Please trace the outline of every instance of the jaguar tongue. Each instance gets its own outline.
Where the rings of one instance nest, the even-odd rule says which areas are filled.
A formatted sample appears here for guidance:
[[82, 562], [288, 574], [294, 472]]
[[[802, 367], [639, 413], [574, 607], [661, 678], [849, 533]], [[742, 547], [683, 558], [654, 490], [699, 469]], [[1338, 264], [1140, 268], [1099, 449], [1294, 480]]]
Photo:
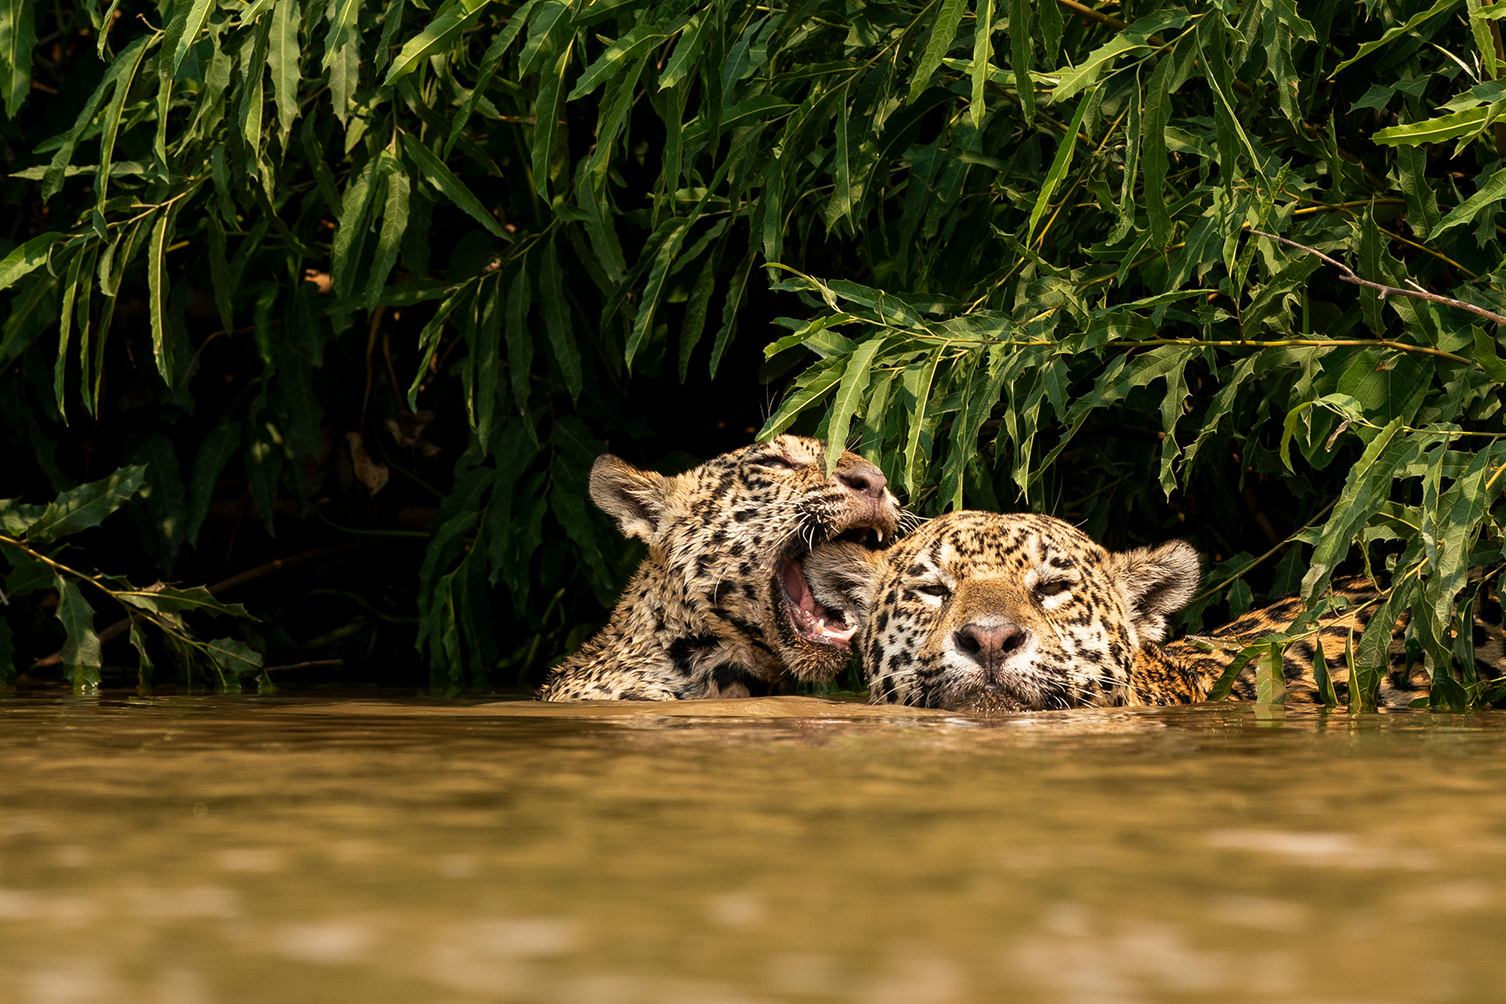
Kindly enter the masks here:
[[822, 606], [813, 596], [799, 561], [791, 561], [782, 570], [780, 578], [793, 625], [801, 636], [813, 642], [844, 647], [849, 644], [855, 629], [846, 625], [842, 617]]

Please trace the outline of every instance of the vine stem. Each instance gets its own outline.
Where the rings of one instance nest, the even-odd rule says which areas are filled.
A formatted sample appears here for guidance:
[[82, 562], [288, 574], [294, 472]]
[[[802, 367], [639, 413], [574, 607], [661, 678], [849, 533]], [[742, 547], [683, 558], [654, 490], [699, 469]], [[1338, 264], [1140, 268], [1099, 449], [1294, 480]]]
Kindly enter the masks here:
[[1264, 237], [1309, 253], [1341, 270], [1343, 281], [1376, 291], [1382, 299], [1392, 296], [1403, 296], [1451, 306], [1473, 313], [1502, 326], [1506, 326], [1506, 316], [1456, 298], [1447, 297], [1429, 292], [1418, 287], [1410, 289], [1376, 283], [1360, 277], [1346, 264], [1314, 248], [1281, 236], [1252, 229], [1250, 233], [1256, 236]]

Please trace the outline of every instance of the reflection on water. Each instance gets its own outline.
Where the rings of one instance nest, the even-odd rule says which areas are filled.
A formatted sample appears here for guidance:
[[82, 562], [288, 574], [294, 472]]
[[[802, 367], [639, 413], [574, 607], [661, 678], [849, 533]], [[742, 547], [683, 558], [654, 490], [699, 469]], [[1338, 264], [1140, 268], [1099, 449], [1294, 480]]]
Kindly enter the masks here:
[[0, 1001], [22, 1004], [215, 1004], [219, 1002], [520, 1002], [686, 1004], [805, 1002], [1447, 1001], [1500, 999], [1498, 949], [1506, 919], [1505, 714], [1325, 716], [1316, 713], [1260, 722], [1249, 707], [1046, 713], [983, 721], [802, 699], [574, 709], [528, 704], [461, 707], [249, 698], [0, 702]]

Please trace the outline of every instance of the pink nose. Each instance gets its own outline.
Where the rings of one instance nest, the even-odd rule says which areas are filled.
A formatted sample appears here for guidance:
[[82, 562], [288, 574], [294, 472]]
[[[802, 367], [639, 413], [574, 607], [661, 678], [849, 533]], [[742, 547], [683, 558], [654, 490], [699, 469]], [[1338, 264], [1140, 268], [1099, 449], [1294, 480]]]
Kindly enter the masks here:
[[958, 629], [953, 636], [958, 649], [981, 666], [990, 670], [998, 668], [1006, 658], [1023, 644], [1027, 636], [1025, 629], [1008, 621], [985, 624], [969, 623]]
[[860, 461], [844, 469], [839, 469], [834, 473], [837, 479], [856, 493], [874, 498], [881, 498], [887, 484], [887, 478], [878, 467], [865, 461]]

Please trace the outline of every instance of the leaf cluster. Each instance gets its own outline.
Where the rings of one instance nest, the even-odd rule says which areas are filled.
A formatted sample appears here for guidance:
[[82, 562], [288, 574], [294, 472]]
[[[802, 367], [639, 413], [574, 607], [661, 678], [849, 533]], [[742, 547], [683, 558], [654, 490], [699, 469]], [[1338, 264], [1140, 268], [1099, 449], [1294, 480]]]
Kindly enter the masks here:
[[[589, 630], [589, 604], [610, 599], [631, 562], [587, 504], [584, 476], [596, 451], [626, 443], [673, 466], [675, 450], [737, 445], [686, 427], [754, 428], [760, 382], [783, 392], [760, 432], [813, 431], [876, 459], [917, 509], [1026, 506], [1073, 518], [1114, 546], [1185, 532], [1214, 558], [1207, 590], [1187, 613], [1190, 627], [1297, 588], [1316, 612], [1337, 569], [1371, 570], [1387, 584], [1387, 615], [1413, 609], [1409, 638], [1449, 703], [1490, 700], [1456, 638], [1501, 565], [1501, 333], [1459, 308], [1347, 285], [1319, 258], [1251, 232], [1276, 233], [1346, 262], [1364, 279], [1500, 309], [1503, 262], [1497, 215], [1506, 186], [1494, 9], [1478, 4], [1145, 3], [1085, 20], [1057, 4], [999, 0], [730, 2], [398, 0], [176, 0], [98, 9], [15, 0], [4, 15], [5, 136], [19, 150], [5, 191], [34, 201], [0, 262], [0, 293], [11, 300], [0, 341], [0, 370], [44, 418], [14, 417], [34, 445], [106, 414], [113, 385], [152, 401], [115, 447], [167, 487], [151, 497], [184, 509], [149, 546], [158, 568], [197, 548], [204, 517], [229, 496], [248, 499], [272, 535], [279, 507], [396, 533], [399, 498], [427, 503], [427, 547], [416, 568], [417, 641], [437, 684], [454, 687], [532, 674]], [[83, 41], [44, 68], [26, 42], [49, 33]], [[17, 80], [59, 70], [45, 112]], [[1385, 649], [1372, 632], [1354, 656], [1373, 671]]]

